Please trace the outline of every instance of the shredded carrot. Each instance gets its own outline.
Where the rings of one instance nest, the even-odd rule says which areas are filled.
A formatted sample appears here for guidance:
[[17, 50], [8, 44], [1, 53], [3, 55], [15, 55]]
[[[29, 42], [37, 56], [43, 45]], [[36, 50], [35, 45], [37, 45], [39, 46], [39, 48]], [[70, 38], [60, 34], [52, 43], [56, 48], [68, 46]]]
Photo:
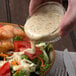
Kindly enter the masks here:
[[14, 65], [18, 65], [16, 64], [20, 65], [20, 62], [16, 61], [12, 61], [13, 66]]
[[37, 58], [41, 61], [41, 67], [45, 67], [46, 66], [42, 63], [44, 63], [42, 59], [40, 59], [42, 58], [38, 56]]
[[4, 57], [8, 57], [8, 55], [6, 54], [0, 54], [0, 56]]
[[20, 62], [16, 61], [17, 64], [20, 65]]
[[14, 65], [18, 65], [16, 63], [16, 61], [12, 61], [13, 66]]
[[21, 67], [19, 68], [18, 69], [15, 73], [16, 74], [23, 68]]

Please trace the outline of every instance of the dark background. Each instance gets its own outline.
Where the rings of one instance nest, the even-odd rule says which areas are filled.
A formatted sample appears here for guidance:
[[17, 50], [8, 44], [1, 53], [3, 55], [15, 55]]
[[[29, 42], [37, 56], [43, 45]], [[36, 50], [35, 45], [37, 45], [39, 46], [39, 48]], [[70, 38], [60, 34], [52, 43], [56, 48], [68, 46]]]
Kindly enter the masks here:
[[[8, 22], [17, 24], [24, 25], [27, 18], [28, 18], [28, 14], [29, 0], [0, 0], [0, 22]], [[76, 28], [75, 28], [71, 31], [72, 32], [68, 34], [70, 35], [68, 35], [57, 42], [53, 44], [55, 49], [60, 50], [62, 51], [64, 48], [68, 48], [70, 52], [71, 51], [76, 51]], [[63, 4], [66, 9], [67, 9], [68, 2], [66, 1], [68, 0], [63, 0]]]

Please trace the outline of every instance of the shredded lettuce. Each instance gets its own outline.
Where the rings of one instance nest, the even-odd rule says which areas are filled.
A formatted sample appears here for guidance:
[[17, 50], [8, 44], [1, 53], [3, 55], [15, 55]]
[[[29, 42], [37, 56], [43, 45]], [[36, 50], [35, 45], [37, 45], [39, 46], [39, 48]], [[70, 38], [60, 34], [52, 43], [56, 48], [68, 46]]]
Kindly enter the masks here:
[[29, 76], [25, 73], [27, 72], [23, 70], [20, 70], [16, 75], [14, 72], [13, 76]]
[[44, 61], [45, 63], [49, 63], [49, 58], [45, 50], [43, 49], [41, 49], [43, 53], [43, 54], [40, 55], [40, 56]]
[[47, 44], [43, 47], [47, 54], [49, 54], [49, 52], [53, 50], [52, 47], [52, 45], [47, 43], [45, 43]]
[[13, 39], [14, 42], [15, 40], [18, 41], [23, 41], [23, 38], [18, 36], [15, 36]]
[[49, 68], [51, 64], [45, 64], [45, 67], [42, 68], [43, 73], [44, 72]]
[[27, 56], [23, 54], [22, 56], [21, 54], [21, 58], [24, 59], [28, 59], [28, 57]]

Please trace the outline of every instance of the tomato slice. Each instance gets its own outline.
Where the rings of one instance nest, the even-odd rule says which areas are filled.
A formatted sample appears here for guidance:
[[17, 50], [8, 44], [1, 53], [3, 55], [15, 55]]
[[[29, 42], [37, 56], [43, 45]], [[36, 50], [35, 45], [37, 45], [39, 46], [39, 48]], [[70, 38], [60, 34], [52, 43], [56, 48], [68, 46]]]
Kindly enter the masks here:
[[0, 76], [11, 76], [10, 67], [10, 66], [9, 62], [7, 62], [1, 67], [0, 68]]
[[2, 27], [4, 26], [0, 24], [0, 27]]
[[37, 57], [42, 54], [42, 51], [38, 48], [36, 46], [36, 50], [35, 54], [30, 54], [27, 52], [23, 53], [26, 55], [31, 59], [33, 59]]
[[[24, 41], [14, 41], [14, 46], [15, 52], [25, 51], [23, 50], [27, 49], [32, 47], [31, 46], [30, 41], [25, 39]], [[31, 59], [33, 59], [42, 54], [42, 51], [38, 48], [36, 46], [36, 53], [34, 54], [30, 54], [27, 52], [25, 52], [25, 56], [26, 55]]]
[[20, 52], [20, 48], [26, 48], [24, 49], [31, 48], [30, 42], [28, 41], [14, 41], [14, 46], [15, 52]]

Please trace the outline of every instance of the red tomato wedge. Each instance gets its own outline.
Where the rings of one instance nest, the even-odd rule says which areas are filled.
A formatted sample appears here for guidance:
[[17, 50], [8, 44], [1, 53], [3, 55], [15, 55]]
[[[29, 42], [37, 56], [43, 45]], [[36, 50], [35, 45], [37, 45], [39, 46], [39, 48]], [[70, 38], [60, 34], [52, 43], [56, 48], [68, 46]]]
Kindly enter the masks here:
[[30, 42], [25, 36], [24, 41], [14, 41], [14, 46], [15, 52], [20, 52], [20, 48], [26, 48], [24, 49], [31, 48]]
[[[33, 59], [37, 57], [42, 54], [42, 51], [38, 48], [36, 46], [36, 50], [35, 54], [30, 54], [27, 52], [23, 53], [31, 59]], [[25, 48], [21, 48], [20, 50], [25, 50]]]
[[[29, 40], [26, 40], [22, 41], [14, 41], [14, 44], [15, 52], [18, 52], [23, 51], [28, 48], [31, 48], [31, 45]], [[25, 51], [25, 55], [26, 55], [31, 59], [33, 59], [42, 54], [42, 51], [38, 48], [36, 46], [36, 53], [34, 54], [30, 54], [26, 52]]]
[[30, 43], [28, 43], [25, 41], [14, 41], [14, 46], [15, 52], [20, 52], [20, 48], [26, 48], [24, 49], [31, 48]]
[[9, 62], [7, 62], [1, 67], [0, 68], [0, 76], [11, 76], [10, 67], [10, 66]]
[[2, 27], [4, 26], [0, 24], [0, 27]]

